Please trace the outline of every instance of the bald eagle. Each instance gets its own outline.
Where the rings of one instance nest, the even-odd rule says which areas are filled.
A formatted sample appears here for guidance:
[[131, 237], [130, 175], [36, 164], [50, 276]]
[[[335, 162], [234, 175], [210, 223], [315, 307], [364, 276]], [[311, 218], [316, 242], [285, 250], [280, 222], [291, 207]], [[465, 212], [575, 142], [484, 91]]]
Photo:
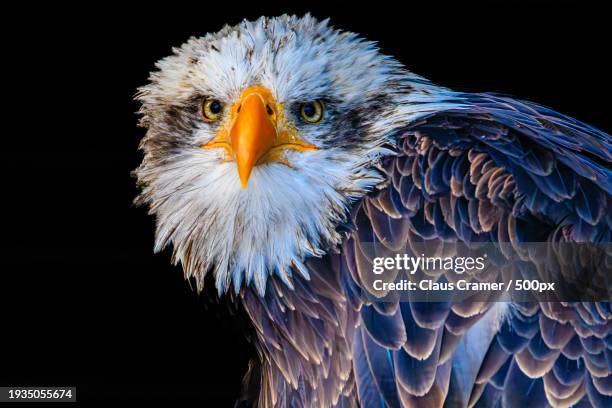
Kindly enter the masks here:
[[565, 406], [612, 407], [612, 312], [606, 298], [598, 302], [492, 301], [427, 301], [393, 298], [379, 302], [369, 282], [373, 265], [365, 247], [407, 248], [414, 244], [487, 243], [496, 248], [517, 248], [524, 242], [609, 243], [612, 236], [612, 137], [603, 132], [543, 106], [494, 94], [454, 92], [410, 72], [398, 61], [381, 53], [375, 44], [307, 15], [260, 18], [189, 40], [161, 62], [137, 95], [146, 132], [140, 146], [145, 156], [135, 174], [141, 192], [136, 202], [147, 206], [156, 218], [156, 252], [171, 245], [174, 259], [201, 290], [208, 275], [212, 278], [219, 294], [244, 309], [254, 329], [258, 362], [247, 375], [256, 391], [252, 404], [260, 407]]

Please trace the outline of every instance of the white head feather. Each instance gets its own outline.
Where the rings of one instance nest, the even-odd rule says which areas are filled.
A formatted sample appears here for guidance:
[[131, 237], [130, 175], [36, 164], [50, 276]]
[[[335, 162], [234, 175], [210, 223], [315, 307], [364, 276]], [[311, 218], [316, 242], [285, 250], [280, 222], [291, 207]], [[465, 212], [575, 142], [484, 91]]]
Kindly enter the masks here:
[[[415, 95], [431, 87], [426, 81], [405, 71], [396, 61], [379, 53], [374, 43], [364, 41], [352, 33], [340, 32], [308, 15], [302, 18], [286, 16], [243, 23], [200, 38], [193, 38], [157, 64], [159, 71], [151, 74], [151, 83], [141, 88], [138, 97], [143, 104], [143, 124], [149, 130], [141, 145], [146, 154], [143, 163], [136, 172], [142, 191], [139, 201], [148, 204], [157, 218], [156, 251], [173, 244], [175, 262], [181, 261], [187, 277], [195, 277], [200, 289], [207, 271], [214, 271], [217, 289], [223, 293], [232, 282], [235, 290], [253, 282], [259, 294], [264, 295], [268, 274], [276, 274], [290, 287], [292, 273], [297, 270], [308, 278], [303, 262], [305, 257], [321, 255], [337, 246], [343, 237], [337, 228], [346, 222], [350, 205], [382, 181], [376, 167], [379, 156], [391, 153], [385, 147], [395, 102], [389, 95], [405, 98], [407, 88]], [[245, 88], [256, 84], [268, 88], [277, 100], [288, 107], [295, 103], [323, 98], [332, 101], [325, 121], [317, 126], [302, 126], [293, 118], [301, 138], [321, 148], [315, 151], [286, 153], [291, 167], [276, 162], [255, 166], [246, 189], [242, 189], [235, 163], [223, 161], [222, 151], [199, 148], [215, 137], [215, 128], [199, 119], [194, 109], [202, 95], [211, 95], [229, 105], [238, 99]]]

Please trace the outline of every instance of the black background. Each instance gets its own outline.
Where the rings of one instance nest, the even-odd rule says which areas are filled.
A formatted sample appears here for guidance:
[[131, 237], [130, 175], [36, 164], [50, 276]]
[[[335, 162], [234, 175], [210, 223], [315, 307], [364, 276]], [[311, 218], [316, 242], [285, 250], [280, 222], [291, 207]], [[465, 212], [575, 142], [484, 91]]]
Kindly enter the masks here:
[[609, 13], [586, 3], [531, 3], [495, 2], [454, 5], [432, 2], [427, 6], [385, 4], [378, 1], [365, 4], [304, 2], [301, 6], [252, 1], [247, 5], [226, 1], [192, 4], [144, 2], [132, 7], [103, 5], [45, 7], [29, 5], [4, 17], [19, 23], [5, 35], [4, 64], [22, 75], [4, 77], [3, 87], [17, 90], [3, 116], [3, 164], [4, 242], [0, 279], [0, 308], [3, 317], [0, 385], [77, 385], [79, 401], [136, 402], [168, 401], [218, 407], [232, 406], [253, 347], [244, 339], [243, 330], [211, 292], [198, 296], [183, 279], [180, 268], [171, 266], [168, 253], [152, 254], [154, 220], [131, 203], [137, 192], [129, 172], [139, 164], [138, 142], [145, 130], [136, 127], [138, 106], [131, 100], [137, 87], [145, 83], [154, 63], [192, 35], [201, 35], [247, 18], [309, 11], [319, 18], [331, 17], [332, 24], [378, 41], [383, 51], [396, 57], [414, 71], [439, 84], [461, 90], [500, 92], [536, 101], [611, 132], [610, 96], [612, 64], [606, 58], [611, 43]]

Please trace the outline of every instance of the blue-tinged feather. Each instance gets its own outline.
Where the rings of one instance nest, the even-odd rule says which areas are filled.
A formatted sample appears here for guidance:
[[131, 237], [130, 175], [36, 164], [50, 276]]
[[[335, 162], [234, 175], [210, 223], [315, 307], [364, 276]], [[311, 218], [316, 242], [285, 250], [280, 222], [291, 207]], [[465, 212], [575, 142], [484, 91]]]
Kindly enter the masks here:
[[394, 315], [386, 315], [378, 313], [373, 306], [364, 305], [361, 310], [361, 320], [372, 339], [380, 345], [394, 350], [399, 349], [406, 341], [407, 336], [399, 308]]

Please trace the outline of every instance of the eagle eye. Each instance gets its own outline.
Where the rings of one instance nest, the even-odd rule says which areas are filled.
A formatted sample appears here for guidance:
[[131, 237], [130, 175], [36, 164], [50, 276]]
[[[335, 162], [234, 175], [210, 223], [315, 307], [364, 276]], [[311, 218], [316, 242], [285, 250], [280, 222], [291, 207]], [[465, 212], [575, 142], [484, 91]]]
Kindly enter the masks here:
[[203, 101], [201, 108], [201, 114], [203, 119], [207, 122], [211, 122], [215, 121], [219, 118], [222, 111], [223, 106], [221, 102], [215, 99], [207, 99]]
[[300, 115], [303, 121], [310, 124], [315, 124], [320, 122], [323, 118], [324, 106], [323, 102], [319, 100], [315, 100], [315, 101], [304, 103], [300, 106]]

